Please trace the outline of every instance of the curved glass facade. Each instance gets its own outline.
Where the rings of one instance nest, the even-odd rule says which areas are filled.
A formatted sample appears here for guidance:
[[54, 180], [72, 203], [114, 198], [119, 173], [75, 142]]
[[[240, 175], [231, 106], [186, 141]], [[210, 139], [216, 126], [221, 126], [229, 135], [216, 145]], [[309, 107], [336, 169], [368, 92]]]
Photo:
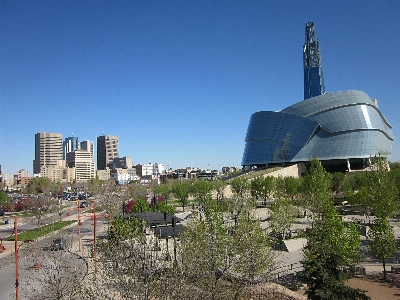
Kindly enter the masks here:
[[255, 113], [251, 116], [246, 137], [246, 143], [242, 161], [243, 166], [265, 165], [273, 163], [289, 163], [303, 161], [309, 161], [313, 156], [321, 160], [329, 160], [365, 158], [376, 155], [387, 157], [391, 155], [392, 142], [394, 139], [390, 125], [369, 97], [362, 91], [345, 91], [344, 92], [328, 93], [302, 101], [286, 108], [279, 112], [272, 112], [264, 111]]

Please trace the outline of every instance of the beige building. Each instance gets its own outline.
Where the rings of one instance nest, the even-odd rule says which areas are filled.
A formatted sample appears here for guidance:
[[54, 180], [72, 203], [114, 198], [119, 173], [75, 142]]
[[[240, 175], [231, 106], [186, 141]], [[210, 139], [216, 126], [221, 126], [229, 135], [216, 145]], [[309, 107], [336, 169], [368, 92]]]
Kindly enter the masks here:
[[75, 168], [75, 180], [78, 182], [85, 182], [95, 177], [95, 170], [93, 158], [92, 153], [88, 151], [84, 150], [78, 150], [71, 152], [67, 153], [67, 164], [68, 168]]
[[59, 160], [62, 160], [63, 147], [62, 146], [62, 134], [56, 133], [51, 133], [41, 132], [35, 134], [35, 158], [33, 161], [33, 173], [38, 175], [41, 171], [41, 168], [46, 167], [52, 167], [57, 166]]
[[49, 178], [53, 181], [58, 182], [71, 182], [76, 179], [75, 178], [75, 169], [73, 168], [67, 168], [65, 160], [58, 160], [56, 166], [47, 166], [41, 167], [40, 172], [41, 177], [45, 177]]
[[111, 169], [113, 168], [113, 161], [114, 159], [119, 157], [118, 150], [118, 138], [119, 137], [115, 136], [104, 135], [102, 136], [97, 137], [97, 170], [106, 170], [107, 167]]
[[102, 180], [106, 181], [110, 180], [111, 176], [110, 173], [110, 169], [108, 168], [105, 170], [98, 170], [96, 171], [96, 175], [99, 180]]

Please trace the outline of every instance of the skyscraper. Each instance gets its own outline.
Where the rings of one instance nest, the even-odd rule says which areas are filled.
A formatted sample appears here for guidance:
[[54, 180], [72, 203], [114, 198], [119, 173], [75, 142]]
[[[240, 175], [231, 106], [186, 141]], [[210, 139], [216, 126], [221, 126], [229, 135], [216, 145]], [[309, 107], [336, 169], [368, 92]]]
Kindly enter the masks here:
[[119, 157], [118, 150], [118, 138], [119, 137], [115, 136], [104, 135], [102, 136], [97, 137], [97, 170], [105, 170], [108, 166], [111, 170], [113, 166], [113, 159]]
[[35, 134], [35, 158], [33, 161], [33, 173], [38, 175], [41, 171], [41, 167], [50, 167], [57, 166], [58, 162], [62, 159], [63, 148], [62, 147], [62, 134], [56, 133], [51, 133], [41, 132]]
[[94, 142], [89, 140], [84, 141], [80, 142], [80, 149], [83, 150], [90, 151], [88, 152], [92, 153], [92, 157], [94, 157]]
[[63, 143], [63, 160], [66, 160], [66, 157], [69, 152], [72, 152], [80, 149], [80, 144], [78, 138], [78, 137], [73, 136], [71, 137], [65, 138], [64, 142]]
[[91, 152], [84, 150], [75, 150], [75, 151], [67, 153], [67, 164], [69, 168], [75, 168], [75, 180], [78, 182], [85, 182], [96, 176], [95, 175], [95, 171], [93, 158]]

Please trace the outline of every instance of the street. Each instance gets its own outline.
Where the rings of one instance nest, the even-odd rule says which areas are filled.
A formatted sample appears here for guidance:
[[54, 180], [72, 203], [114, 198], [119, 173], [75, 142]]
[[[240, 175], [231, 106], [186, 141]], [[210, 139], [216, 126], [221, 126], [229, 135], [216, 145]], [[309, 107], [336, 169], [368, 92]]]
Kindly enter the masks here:
[[[88, 272], [88, 264], [90, 260], [90, 248], [93, 243], [94, 231], [94, 223], [89, 214], [81, 214], [82, 225], [80, 227], [80, 242], [78, 239], [78, 224], [76, 223], [36, 241], [27, 243], [19, 242], [19, 289], [19, 299], [41, 299], [41, 294], [52, 295], [59, 295], [68, 296], [68, 293], [73, 293], [77, 285]], [[16, 290], [15, 285], [16, 280], [15, 277], [16, 272], [15, 263], [14, 242], [3, 242], [8, 252], [0, 254], [0, 298], [6, 300], [11, 299], [15, 299]], [[54, 239], [60, 237], [65, 241], [67, 247], [63, 250], [53, 251], [49, 249], [52, 244]], [[10, 226], [4, 225], [0, 227], [0, 237], [6, 237], [11, 235], [13, 229], [13, 225]], [[28, 222], [18, 227], [19, 231], [29, 230], [36, 227], [32, 222]], [[101, 235], [104, 230], [104, 223], [100, 217], [97, 223], [96, 233]], [[50, 218], [46, 218], [46, 223], [59, 220], [59, 216], [56, 215]], [[77, 220], [77, 215], [72, 215], [62, 218], [65, 220]], [[33, 268], [34, 264], [38, 264], [42, 267], [38, 269]]]

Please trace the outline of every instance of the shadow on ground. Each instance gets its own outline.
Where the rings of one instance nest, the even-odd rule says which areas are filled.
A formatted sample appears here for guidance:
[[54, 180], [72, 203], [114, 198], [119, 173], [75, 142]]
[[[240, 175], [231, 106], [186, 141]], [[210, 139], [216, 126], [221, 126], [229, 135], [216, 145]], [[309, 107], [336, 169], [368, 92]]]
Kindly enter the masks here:
[[289, 274], [280, 277], [272, 281], [275, 283], [283, 286], [293, 291], [297, 291], [303, 285], [299, 278], [295, 275], [297, 274]]

